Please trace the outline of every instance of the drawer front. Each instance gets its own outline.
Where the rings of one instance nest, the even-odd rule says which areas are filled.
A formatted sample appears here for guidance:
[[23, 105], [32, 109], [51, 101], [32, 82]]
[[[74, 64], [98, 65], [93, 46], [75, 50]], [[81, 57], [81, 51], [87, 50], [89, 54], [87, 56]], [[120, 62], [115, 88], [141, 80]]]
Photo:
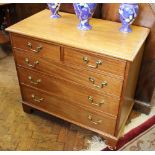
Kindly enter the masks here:
[[[83, 86], [86, 86], [99, 92], [100, 93], [113, 95], [118, 97], [119, 98], [121, 94], [122, 87], [123, 81], [121, 78], [109, 76], [105, 74], [98, 74], [88, 70], [85, 70], [81, 71], [77, 69], [73, 69], [62, 65], [60, 63], [55, 65], [54, 63], [51, 63], [42, 59], [36, 58], [31, 55], [26, 53], [27, 52], [22, 52], [19, 50], [15, 50], [15, 52], [17, 63], [18, 64], [25, 67], [36, 69], [40, 71], [47, 72], [45, 73], [51, 74], [57, 77], [60, 77], [79, 84]], [[27, 63], [26, 61], [27, 59]]]
[[64, 62], [69, 65], [72, 64], [75, 68], [78, 67], [85, 69], [89, 69], [94, 71], [95, 72], [99, 73], [104, 72], [111, 73], [120, 76], [124, 76], [125, 67], [126, 65], [125, 61], [112, 58], [110, 58], [103, 56], [97, 56], [97, 55], [84, 52], [77, 51], [69, 48], [64, 48]]
[[19, 49], [26, 50], [26, 51], [31, 53], [35, 55], [34, 56], [43, 58], [43, 59], [47, 60], [56, 61], [60, 61], [60, 47], [56, 45], [50, 44], [43, 42], [31, 39], [31, 38], [24, 37], [22, 36], [12, 35], [12, 43], [13, 48], [17, 48]]
[[106, 113], [112, 115], [117, 116], [119, 103], [119, 100], [107, 95], [102, 95], [98, 94], [95, 90], [82, 87], [80, 85], [62, 80], [63, 79], [58, 79], [54, 77], [48, 76], [38, 73], [34, 71], [24, 69], [20, 67], [18, 70], [20, 81], [20, 83], [24, 84], [41, 89], [48, 92], [53, 95], [58, 97], [62, 99], [65, 99], [73, 103], [82, 105], [83, 106], [94, 109], [97, 111]]
[[52, 114], [61, 118], [63, 118], [70, 121], [78, 124], [79, 123], [86, 126], [91, 128], [101, 130], [99, 131], [105, 132], [109, 134], [114, 135], [114, 132], [116, 123], [116, 119], [115, 119], [112, 117], [106, 116], [104, 117], [97, 114], [91, 111], [83, 109], [82, 107], [76, 106], [64, 100], [61, 100], [53, 96], [50, 96], [42, 92], [31, 89], [27, 87], [22, 87], [23, 99], [23, 101], [28, 102], [28, 103], [36, 106], [37, 107], [47, 111]]

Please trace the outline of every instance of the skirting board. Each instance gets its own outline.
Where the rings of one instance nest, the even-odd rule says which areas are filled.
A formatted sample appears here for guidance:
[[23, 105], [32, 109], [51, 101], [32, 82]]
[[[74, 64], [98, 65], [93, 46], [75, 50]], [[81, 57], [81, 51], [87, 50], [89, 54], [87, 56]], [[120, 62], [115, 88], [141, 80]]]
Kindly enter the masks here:
[[145, 114], [149, 114], [151, 109], [151, 103], [148, 103], [137, 100], [135, 100], [135, 103], [133, 109], [137, 111]]

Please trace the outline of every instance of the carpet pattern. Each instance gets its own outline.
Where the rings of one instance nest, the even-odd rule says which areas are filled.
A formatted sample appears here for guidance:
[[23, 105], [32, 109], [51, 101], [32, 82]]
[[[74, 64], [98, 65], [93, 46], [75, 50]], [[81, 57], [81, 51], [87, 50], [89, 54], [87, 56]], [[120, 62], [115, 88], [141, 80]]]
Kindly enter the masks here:
[[142, 133], [138, 136], [132, 140], [120, 149], [120, 150], [127, 151], [155, 151], [155, 125], [153, 125], [153, 126], [144, 132]]

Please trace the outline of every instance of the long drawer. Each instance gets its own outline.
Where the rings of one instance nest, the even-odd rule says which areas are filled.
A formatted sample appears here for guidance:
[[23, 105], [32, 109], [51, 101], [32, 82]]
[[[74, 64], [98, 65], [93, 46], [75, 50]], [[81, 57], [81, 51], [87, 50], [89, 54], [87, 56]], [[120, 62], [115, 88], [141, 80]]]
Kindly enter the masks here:
[[54, 78], [56, 77], [49, 76], [30, 70], [25, 69], [20, 67], [18, 67], [19, 79], [21, 84], [24, 84], [41, 89], [48, 92], [53, 95], [58, 97], [62, 99], [65, 99], [73, 103], [88, 107], [88, 108], [92, 108], [98, 111], [112, 115], [117, 116], [119, 104], [119, 100], [112, 97], [108, 95], [101, 95], [99, 94], [94, 90], [83, 87], [77, 84], [73, 83], [60, 79]]
[[70, 48], [64, 48], [64, 60], [65, 64], [72, 65], [77, 68], [78, 67], [80, 68], [93, 70], [94, 72], [99, 73], [105, 72], [110, 73], [123, 77], [124, 75], [124, 74], [126, 63], [125, 61], [116, 59], [114, 58], [110, 58], [102, 55], [93, 54], [89, 52], [83, 52], [79, 50], [77, 50]]
[[49, 113], [64, 119], [70, 121], [79, 125], [81, 124], [88, 128], [96, 129], [102, 131], [100, 132], [105, 132], [109, 134], [114, 135], [114, 132], [116, 123], [116, 119], [112, 117], [106, 116], [101, 116], [89, 110], [87, 110], [79, 106], [75, 106], [69, 102], [65, 101], [66, 100], [61, 100], [56, 97], [52, 96], [50, 96], [44, 93], [37, 90], [22, 86], [23, 101], [35, 106], [41, 109], [48, 111]]
[[52, 44], [51, 44], [44, 42], [32, 39], [32, 38], [20, 36], [18, 35], [12, 35], [12, 43], [13, 48], [17, 48], [18, 49], [24, 50], [29, 53], [32, 54], [37, 57], [40, 57], [46, 60], [51, 61], [60, 61], [60, 46], [59, 46]]
[[36, 69], [36, 70], [45, 72], [49, 74], [51, 74], [57, 77], [60, 77], [79, 84], [85, 86], [90, 87], [88, 88], [94, 89], [100, 93], [104, 93], [116, 96], [118, 98], [120, 97], [123, 83], [123, 79], [113, 76], [114, 77], [104, 74], [98, 74], [88, 70], [81, 71], [77, 69], [73, 69], [68, 67], [63, 66], [63, 63], [58, 63], [56, 64], [46, 61], [45, 60], [34, 56], [25, 52], [21, 52], [20, 50], [15, 50], [15, 53], [17, 64], [28, 68]]

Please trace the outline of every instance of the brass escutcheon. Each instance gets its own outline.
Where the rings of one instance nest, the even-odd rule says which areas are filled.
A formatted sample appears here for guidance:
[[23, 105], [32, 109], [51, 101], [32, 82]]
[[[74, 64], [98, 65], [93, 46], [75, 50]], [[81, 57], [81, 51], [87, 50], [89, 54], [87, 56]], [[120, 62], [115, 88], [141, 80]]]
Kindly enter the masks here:
[[95, 83], [95, 79], [91, 77], [89, 77], [89, 81], [94, 85], [94, 87], [98, 88], [102, 88], [108, 85], [107, 81], [103, 81], [100, 85], [96, 85]]
[[32, 47], [32, 43], [30, 42], [28, 42], [27, 45], [31, 51], [34, 51], [32, 52], [36, 53], [40, 52], [43, 47], [42, 45], [37, 46], [36, 49], [33, 49]]
[[88, 115], [88, 120], [89, 118], [90, 122], [96, 125], [98, 125], [103, 121], [101, 120], [94, 121], [91, 115]]
[[28, 66], [34, 68], [38, 63], [39, 65], [39, 61], [38, 60], [36, 61], [32, 64], [31, 65], [28, 58], [25, 58], [25, 61]]
[[100, 102], [96, 103], [98, 102], [95, 103], [93, 97], [92, 96], [88, 96], [88, 99], [91, 104], [96, 106], [101, 107], [102, 105], [103, 103], [104, 105], [104, 101]]
[[28, 79], [31, 81], [29, 82], [35, 85], [38, 85], [41, 81], [41, 79], [37, 79], [35, 82], [30, 75], [29, 77], [28, 75]]
[[86, 65], [91, 68], [98, 68], [99, 65], [102, 65], [102, 61], [101, 60], [97, 60], [95, 65], [88, 64], [89, 62], [89, 61], [88, 57], [84, 56], [83, 59], [84, 63], [89, 65]]
[[33, 93], [31, 96], [32, 98], [35, 102], [39, 102], [39, 103], [44, 100], [44, 98], [40, 98], [36, 97]]

